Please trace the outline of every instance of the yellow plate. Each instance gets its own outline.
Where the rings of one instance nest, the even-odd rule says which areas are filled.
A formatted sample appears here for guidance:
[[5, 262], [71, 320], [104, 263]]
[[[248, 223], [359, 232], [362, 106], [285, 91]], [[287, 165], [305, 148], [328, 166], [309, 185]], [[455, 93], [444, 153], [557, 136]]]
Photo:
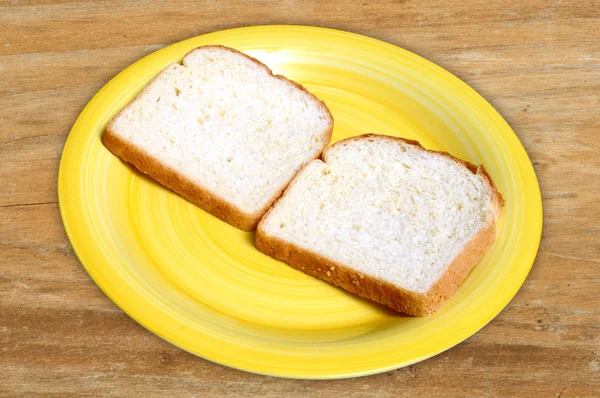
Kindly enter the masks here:
[[[82, 112], [71, 131], [62, 156], [58, 186], [61, 213], [69, 239], [87, 272], [104, 292], [131, 317], [157, 335], [194, 354], [225, 365], [257, 373], [298, 378], [339, 378], [372, 374], [415, 363], [450, 348], [476, 332], [502, 310], [522, 284], [531, 267], [539, 244], [542, 222], [541, 194], [533, 168], [518, 138], [499, 114], [476, 92], [450, 73], [413, 53], [373, 39], [341, 31], [301, 26], [259, 26], [216, 32], [186, 40], [157, 51], [127, 68], [99, 91]], [[429, 148], [441, 149], [477, 164], [484, 163], [507, 202], [499, 222], [496, 244], [437, 315], [427, 318], [409, 318], [361, 299], [293, 269], [258, 252], [253, 245], [254, 234], [242, 232], [213, 217], [124, 164], [104, 148], [99, 139], [106, 123], [159, 71], [195, 47], [210, 44], [220, 44], [237, 48], [263, 61], [275, 71], [301, 83], [327, 103], [335, 118], [333, 141], [367, 132], [414, 138]]]

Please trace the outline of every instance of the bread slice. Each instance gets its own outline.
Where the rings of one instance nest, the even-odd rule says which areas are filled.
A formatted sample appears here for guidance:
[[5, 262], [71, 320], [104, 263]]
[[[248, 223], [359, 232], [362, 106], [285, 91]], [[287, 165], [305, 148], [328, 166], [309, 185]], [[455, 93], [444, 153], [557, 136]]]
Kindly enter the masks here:
[[397, 311], [416, 316], [433, 314], [451, 295], [493, 243], [495, 236], [495, 223], [504, 202], [482, 165], [478, 167], [445, 153], [426, 150], [416, 141], [377, 135], [365, 135], [337, 142], [324, 152], [322, 159], [309, 162], [293, 180], [282, 196], [259, 223], [256, 235], [256, 246], [260, 251], [285, 262], [295, 268], [345, 289], [360, 296], [386, 305]]
[[191, 51], [183, 59], [182, 64], [171, 64], [158, 74], [138, 96], [110, 121], [101, 140], [109, 150], [141, 171], [208, 212], [243, 230], [254, 230], [261, 217], [279, 196], [303, 164], [318, 157], [331, 139], [333, 119], [325, 104], [300, 85], [281, 76], [272, 74], [271, 70], [260, 62], [233, 49], [220, 46], [204, 46]]

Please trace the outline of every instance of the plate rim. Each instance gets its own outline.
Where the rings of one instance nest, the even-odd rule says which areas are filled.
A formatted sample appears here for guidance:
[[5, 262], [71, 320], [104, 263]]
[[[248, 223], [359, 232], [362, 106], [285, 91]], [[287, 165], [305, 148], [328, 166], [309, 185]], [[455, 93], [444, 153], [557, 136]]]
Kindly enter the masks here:
[[[213, 31], [175, 42], [146, 55], [125, 68], [114, 76], [89, 100], [76, 119], [63, 146], [58, 174], [58, 201], [61, 219], [71, 246], [88, 275], [107, 297], [123, 312], [146, 330], [175, 346], [193, 355], [218, 364], [256, 374], [293, 379], [342, 379], [372, 375], [412, 365], [437, 355], [454, 347], [475, 334], [495, 318], [512, 300], [521, 288], [532, 269], [540, 246], [543, 227], [543, 206], [539, 182], [531, 160], [521, 141], [512, 128], [502, 116], [487, 100], [468, 84], [443, 67], [411, 51], [387, 42], [364, 35], [342, 30], [316, 26], [276, 24], [274, 25], [252, 25]], [[510, 132], [526, 160], [527, 171], [533, 179], [536, 197], [534, 203], [539, 210], [539, 223], [535, 237], [535, 244], [531, 246], [526, 263], [530, 264], [519, 280], [513, 284], [505, 302], [501, 303], [487, 320], [477, 322], [450, 344], [438, 350], [434, 350], [415, 359], [387, 366], [358, 371], [296, 376], [285, 372], [264, 372], [219, 360], [190, 350], [172, 341], [163, 335], [160, 330], [153, 329], [136, 314], [126, 311], [120, 300], [116, 299], [90, 271], [90, 265], [81, 252], [81, 248], [71, 229], [65, 197], [66, 167], [67, 149], [72, 141], [73, 133], [80, 121], [84, 119], [101, 96], [120, 76], [137, 67], [143, 62], [148, 62], [148, 58], [157, 57], [161, 54], [196, 40], [201, 37], [226, 33], [241, 32], [249, 30], [293, 30], [293, 29], [314, 31], [345, 36], [351, 39], [357, 39], [379, 45], [383, 45], [425, 62], [447, 76], [456, 84], [467, 90], [476, 100], [501, 121]]]

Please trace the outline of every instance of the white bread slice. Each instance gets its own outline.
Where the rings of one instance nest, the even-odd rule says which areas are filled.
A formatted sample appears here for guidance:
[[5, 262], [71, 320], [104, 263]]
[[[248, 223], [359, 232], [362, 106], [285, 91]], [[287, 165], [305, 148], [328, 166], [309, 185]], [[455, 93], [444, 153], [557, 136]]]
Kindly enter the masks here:
[[221, 46], [204, 46], [191, 51], [183, 59], [182, 64], [171, 64], [158, 74], [139, 95], [111, 120], [101, 140], [109, 150], [141, 171], [210, 213], [243, 230], [254, 230], [259, 220], [282, 192], [303, 164], [318, 157], [331, 139], [333, 119], [325, 104], [298, 84], [278, 75], [273, 75], [270, 69], [258, 61], [236, 50]]
[[495, 236], [495, 223], [504, 202], [482, 165], [478, 167], [445, 153], [426, 150], [416, 141], [377, 135], [364, 135], [337, 142], [325, 151], [321, 160], [311, 161], [300, 171], [280, 198], [259, 223], [256, 235], [256, 246], [259, 250], [296, 268], [366, 298], [386, 305], [397, 311], [416, 316], [433, 314], [451, 295], [493, 243]]

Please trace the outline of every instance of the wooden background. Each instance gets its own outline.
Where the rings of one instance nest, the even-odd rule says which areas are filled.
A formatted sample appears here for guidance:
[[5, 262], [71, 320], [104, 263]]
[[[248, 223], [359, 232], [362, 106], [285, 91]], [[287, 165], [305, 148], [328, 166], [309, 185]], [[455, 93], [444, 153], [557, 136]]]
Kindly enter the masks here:
[[[0, 0], [0, 396], [83, 394], [121, 396], [322, 396], [326, 397], [443, 396], [518, 396], [549, 397], [600, 396], [600, 1], [509, 1], [489, 0], [313, 2], [299, 0], [230, 2], [220, 1], [166, 1]], [[239, 26], [276, 23], [317, 25], [346, 30], [381, 39], [416, 52], [453, 72], [485, 96], [511, 124], [531, 157], [542, 187], [545, 220], [541, 247], [531, 274], [514, 300], [493, 322], [462, 344], [434, 358], [400, 370], [364, 378], [333, 381], [300, 381], [264, 377], [226, 368], [195, 357], [162, 341], [122, 313], [92, 282], [73, 253], [62, 226], [57, 201], [57, 174], [62, 147], [78, 114], [96, 91], [126, 66], [165, 45], [207, 32]]]

